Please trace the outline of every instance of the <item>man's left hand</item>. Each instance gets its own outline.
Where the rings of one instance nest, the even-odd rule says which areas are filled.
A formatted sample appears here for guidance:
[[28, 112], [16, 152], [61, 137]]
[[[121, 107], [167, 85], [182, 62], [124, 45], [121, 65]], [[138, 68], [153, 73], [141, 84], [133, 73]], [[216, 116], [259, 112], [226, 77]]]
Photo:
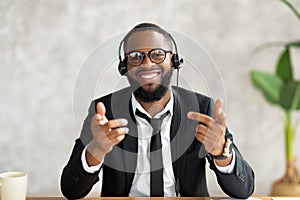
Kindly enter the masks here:
[[214, 156], [218, 156], [223, 154], [224, 147], [225, 143], [226, 119], [226, 115], [222, 108], [223, 107], [223, 103], [221, 99], [217, 99], [217, 100], [214, 106], [214, 115], [215, 116], [211, 117], [207, 115], [196, 112], [190, 112], [186, 115], [189, 119], [194, 120], [200, 122], [196, 129], [196, 133], [195, 138], [199, 141], [204, 145], [207, 152]]

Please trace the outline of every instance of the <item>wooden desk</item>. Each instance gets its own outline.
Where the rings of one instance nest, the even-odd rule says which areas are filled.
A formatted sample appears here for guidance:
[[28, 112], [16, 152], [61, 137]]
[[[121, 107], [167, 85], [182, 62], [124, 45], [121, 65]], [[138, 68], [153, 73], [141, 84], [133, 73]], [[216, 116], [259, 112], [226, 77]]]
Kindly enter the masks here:
[[[83, 200], [213, 200], [222, 199], [226, 199], [225, 197], [223, 198], [217, 197], [219, 198], [207, 197], [164, 197], [166, 198], [160, 197], [87, 197], [82, 199]], [[65, 198], [61, 197], [27, 197], [26, 200], [66, 200]]]
[[[225, 197], [223, 198], [217, 197], [219, 198], [207, 197], [164, 197], [166, 198], [160, 197], [87, 197], [82, 199], [83, 200], [210, 200], [225, 199]], [[66, 200], [65, 198], [61, 197], [27, 197], [26, 200]]]
[[[164, 197], [166, 198], [160, 197], [118, 197], [87, 197], [82, 199], [83, 200], [222, 200], [230, 199], [230, 197]], [[27, 199], [25, 200], [66, 200], [65, 198], [61, 197], [27, 197]], [[271, 197], [253, 197], [253, 198], [265, 200], [270, 200], [273, 198]]]

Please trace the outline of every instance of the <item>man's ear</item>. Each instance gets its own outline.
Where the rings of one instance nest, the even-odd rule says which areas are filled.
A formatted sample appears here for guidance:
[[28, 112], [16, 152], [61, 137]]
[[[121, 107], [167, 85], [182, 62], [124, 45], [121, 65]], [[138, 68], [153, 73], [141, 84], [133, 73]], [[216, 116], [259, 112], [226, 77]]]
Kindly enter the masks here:
[[173, 53], [171, 56], [171, 65], [173, 69], [178, 69], [178, 55]]
[[176, 69], [174, 67], [173, 57], [174, 53], [173, 53], [171, 54], [170, 55], [170, 66], [172, 69], [172, 70]]

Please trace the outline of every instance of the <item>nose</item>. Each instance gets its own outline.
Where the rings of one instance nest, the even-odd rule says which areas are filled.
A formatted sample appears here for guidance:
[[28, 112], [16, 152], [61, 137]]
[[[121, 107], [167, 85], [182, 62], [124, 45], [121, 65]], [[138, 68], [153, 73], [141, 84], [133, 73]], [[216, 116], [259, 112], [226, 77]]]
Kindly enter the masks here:
[[146, 52], [144, 55], [144, 59], [142, 64], [148, 64], [146, 65], [150, 64], [154, 64], [153, 63], [150, 58], [148, 54]]

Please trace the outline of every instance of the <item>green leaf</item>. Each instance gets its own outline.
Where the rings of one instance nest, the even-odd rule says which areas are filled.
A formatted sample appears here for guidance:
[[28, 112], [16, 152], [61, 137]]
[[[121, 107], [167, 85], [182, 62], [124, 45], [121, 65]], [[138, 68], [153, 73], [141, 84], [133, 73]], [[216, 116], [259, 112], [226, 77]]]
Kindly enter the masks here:
[[284, 52], [281, 55], [278, 62], [276, 72], [277, 76], [281, 77], [284, 81], [292, 81], [293, 79], [293, 73], [290, 58], [289, 48], [286, 48]]
[[282, 2], [286, 4], [297, 17], [300, 21], [300, 14], [299, 13], [295, 8], [289, 1], [285, 0], [281, 0]]
[[286, 110], [299, 110], [300, 108], [300, 82], [298, 81], [291, 81], [285, 84], [284, 85], [280, 94], [280, 105]]
[[282, 79], [276, 75], [275, 75], [268, 73], [254, 70], [252, 71], [251, 72], [251, 79], [254, 86], [262, 92], [264, 96], [269, 102], [274, 104], [279, 103], [280, 98], [280, 94], [283, 84], [284, 83]]
[[289, 47], [293, 47], [300, 48], [300, 41], [295, 41], [293, 42], [287, 43], [286, 46]]

